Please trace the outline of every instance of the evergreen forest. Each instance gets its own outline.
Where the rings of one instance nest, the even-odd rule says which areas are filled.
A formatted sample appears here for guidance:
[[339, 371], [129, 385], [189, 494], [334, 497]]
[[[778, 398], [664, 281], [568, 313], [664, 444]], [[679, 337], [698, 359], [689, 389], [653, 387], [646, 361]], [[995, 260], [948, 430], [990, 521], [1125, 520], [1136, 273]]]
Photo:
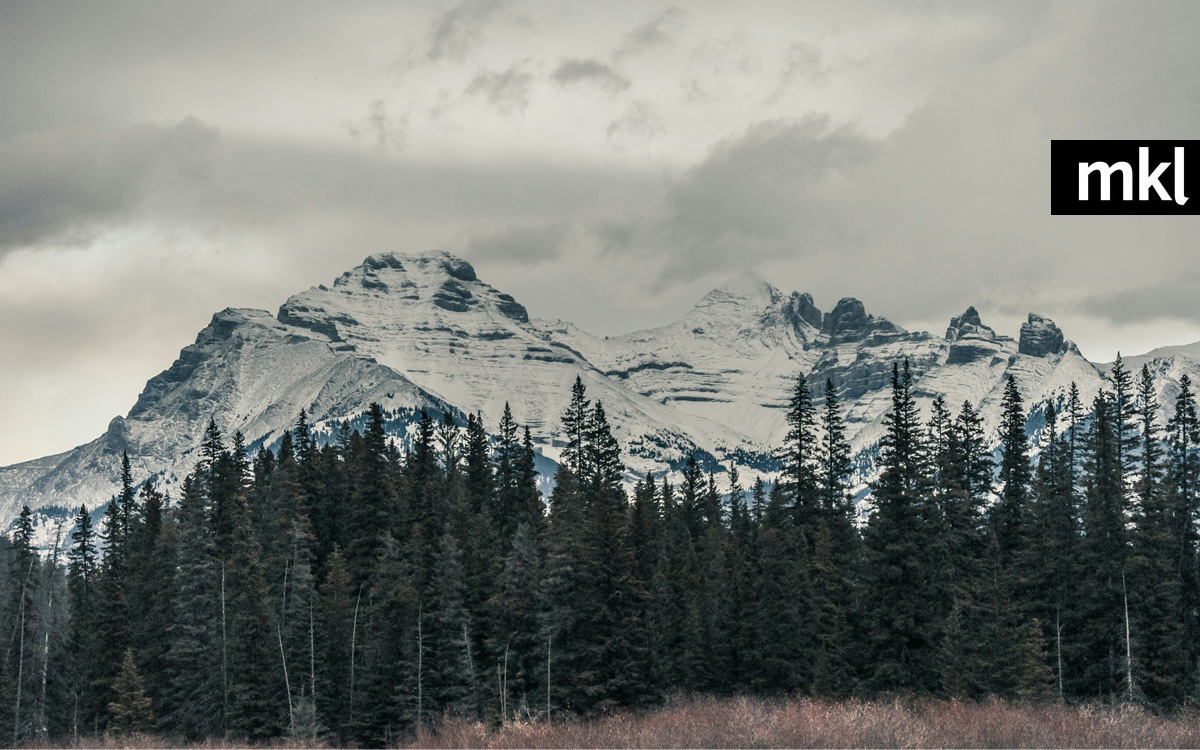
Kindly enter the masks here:
[[303, 412], [275, 447], [248, 453], [241, 434], [225, 435], [210, 420], [198, 462], [175, 498], [165, 496], [152, 480], [136, 485], [125, 456], [120, 489], [97, 524], [82, 506], [48, 548], [38, 549], [29, 507], [0, 542], [0, 743], [21, 744], [143, 732], [190, 743], [216, 737], [257, 743], [278, 738], [376, 746], [409, 741], [454, 716], [493, 725], [652, 707], [675, 695], [809, 695], [824, 698], [907, 696], [1050, 703], [1129, 702], [1166, 714], [1200, 702], [1200, 587], [1197, 528], [1200, 487], [1200, 415], [1186, 376], [1166, 420], [1148, 370], [1128, 372], [1118, 359], [1104, 392], [1085, 404], [1074, 387], [1032, 442], [1019, 382], [1007, 380], [998, 435], [988, 435], [973, 405], [935, 401], [926, 419], [918, 408], [907, 363], [893, 365], [886, 433], [875, 460], [879, 474], [864, 498], [872, 512], [860, 524], [850, 486], [854, 468], [835, 386], [795, 379], [777, 481], [742, 483], [735, 469], [707, 473], [693, 456], [672, 476], [634, 477], [624, 468], [602, 404], [592, 402], [578, 379], [555, 439], [563, 448], [549, 497], [540, 494], [532, 438], [507, 409], [491, 432], [478, 414], [461, 423], [423, 413], [405, 453], [385, 433], [385, 414], [373, 403], [363, 428], [317, 439]]

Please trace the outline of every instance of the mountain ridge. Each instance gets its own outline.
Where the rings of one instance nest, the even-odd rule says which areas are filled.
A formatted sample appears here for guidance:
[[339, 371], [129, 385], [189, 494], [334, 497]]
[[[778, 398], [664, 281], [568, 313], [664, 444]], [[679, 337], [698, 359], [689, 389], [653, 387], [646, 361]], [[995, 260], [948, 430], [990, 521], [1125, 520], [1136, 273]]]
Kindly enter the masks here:
[[[235, 307], [219, 311], [169, 367], [150, 379], [127, 415], [115, 417], [101, 437], [67, 452], [0, 468], [0, 513], [7, 522], [24, 502], [36, 507], [100, 506], [113, 494], [119, 452], [129, 450], [136, 481], [154, 476], [171, 492], [186, 473], [210, 417], [228, 434], [241, 430], [250, 446], [273, 445], [304, 408], [317, 431], [332, 435], [338, 422], [360, 418], [370, 401], [379, 401], [389, 413], [393, 436], [402, 442], [421, 408], [456, 417], [481, 411], [490, 429], [507, 402], [519, 423], [530, 426], [539, 455], [556, 461], [562, 445], [557, 424], [576, 376], [584, 381], [590, 399], [603, 401], [632, 476], [675, 470], [692, 451], [710, 468], [735, 463], [746, 477], [774, 474], [778, 467], [773, 452], [785, 433], [785, 409], [797, 373], [807, 373], [819, 402], [828, 379], [842, 400], [861, 487], [872, 477], [875, 450], [887, 407], [892, 363], [908, 358], [922, 410], [940, 395], [955, 409], [966, 399], [978, 407], [989, 432], [998, 424], [1000, 391], [1007, 376], [1017, 377], [1030, 413], [1029, 431], [1036, 439], [1047, 404], [1061, 409], [1072, 380], [1088, 401], [1102, 385], [1105, 367], [1088, 362], [1051, 319], [1031, 312], [1017, 339], [996, 333], [972, 306], [951, 320], [945, 336], [908, 331], [848, 296], [823, 312], [808, 293], [782, 291], [750, 272], [708, 291], [686, 314], [669, 324], [613, 337], [594, 336], [565, 321], [534, 320], [519, 301], [479, 279], [471, 263], [441, 251], [421, 254], [376, 253], [335, 279], [290, 296], [275, 312]], [[1200, 343], [1159, 350], [1129, 361], [1153, 363], [1159, 397], [1168, 408], [1181, 376], [1200, 377]]]

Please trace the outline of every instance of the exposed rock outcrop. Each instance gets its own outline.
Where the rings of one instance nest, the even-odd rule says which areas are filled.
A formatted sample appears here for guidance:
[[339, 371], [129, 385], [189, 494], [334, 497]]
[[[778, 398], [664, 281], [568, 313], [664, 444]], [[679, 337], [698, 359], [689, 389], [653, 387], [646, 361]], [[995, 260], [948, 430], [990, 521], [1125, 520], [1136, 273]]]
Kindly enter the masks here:
[[1030, 313], [1027, 322], [1021, 327], [1018, 351], [1022, 354], [1038, 357], [1045, 357], [1052, 354], [1063, 353], [1067, 351], [1063, 333], [1053, 321], [1035, 313]]

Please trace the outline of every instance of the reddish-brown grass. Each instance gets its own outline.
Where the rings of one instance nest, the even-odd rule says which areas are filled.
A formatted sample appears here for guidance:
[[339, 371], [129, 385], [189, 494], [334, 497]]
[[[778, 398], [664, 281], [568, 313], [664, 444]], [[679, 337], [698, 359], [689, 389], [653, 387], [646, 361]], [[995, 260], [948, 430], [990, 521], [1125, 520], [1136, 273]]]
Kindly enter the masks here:
[[1200, 717], [1192, 713], [1163, 718], [1132, 706], [1018, 706], [997, 701], [980, 704], [950, 701], [832, 702], [806, 699], [779, 701], [745, 698], [721, 700], [702, 698], [639, 714], [620, 714], [591, 719], [517, 724], [492, 732], [479, 723], [447, 721], [436, 734], [428, 734], [409, 746], [437, 748], [700, 748], [723, 747], [774, 748], [876, 748], [1016, 748], [1043, 747], [1082, 748], [1136, 747], [1141, 748], [1200, 747]]
[[[660, 709], [580, 719], [561, 719], [548, 722], [516, 723], [495, 731], [478, 722], [447, 719], [436, 732], [428, 732], [403, 747], [452, 748], [833, 748], [1200, 748], [1200, 713], [1159, 716], [1134, 706], [1027, 706], [994, 701], [979, 704], [950, 701], [844, 701], [699, 698], [673, 701]], [[178, 746], [167, 737], [137, 736], [124, 738], [98, 737], [80, 738], [79, 747], [142, 748]], [[236, 742], [213, 739], [193, 747], [220, 749], [246, 746]], [[260, 747], [324, 747], [281, 740]]]

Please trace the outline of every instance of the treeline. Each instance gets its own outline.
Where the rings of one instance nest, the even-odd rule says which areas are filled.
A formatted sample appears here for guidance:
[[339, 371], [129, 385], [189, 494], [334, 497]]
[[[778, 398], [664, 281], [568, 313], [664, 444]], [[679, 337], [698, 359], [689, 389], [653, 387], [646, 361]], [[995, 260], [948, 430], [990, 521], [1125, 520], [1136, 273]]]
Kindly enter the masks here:
[[939, 398], [927, 423], [918, 414], [907, 364], [895, 367], [869, 522], [856, 526], [849, 489], [850, 452], [833, 383], [825, 382], [820, 406], [802, 375], [791, 398], [781, 478], [768, 490], [760, 479], [745, 489], [733, 468], [717, 477], [689, 458], [678, 485], [649, 475], [627, 497], [620, 451], [603, 410], [576, 380], [560, 435], [565, 444], [548, 503], [538, 493], [532, 441], [506, 408], [492, 442], [479, 416], [437, 424], [425, 413], [404, 456], [384, 434], [385, 415], [373, 404], [363, 433], [344, 427], [335, 441], [319, 447], [303, 413], [276, 448], [248, 456], [240, 434], [227, 441], [210, 421], [198, 464], [171, 502], [149, 481], [136, 490], [125, 458], [121, 486], [98, 531], [81, 507], [71, 536], [44, 558], [35, 553], [28, 508], [3, 546], [0, 725], [15, 743], [99, 732], [156, 731], [192, 740], [214, 737], [260, 740], [283, 735], [374, 745], [406, 740], [452, 716], [498, 723], [650, 705], [672, 694], [807, 694], [829, 698], [896, 694], [1040, 701], [1133, 701], [1168, 711], [1198, 700], [1197, 493], [1200, 489], [1200, 419], [1185, 377], [1170, 421], [1162, 423], [1147, 369], [1136, 384], [1119, 360], [1106, 391], [1086, 408], [1073, 385], [1062, 415], [1048, 409], [1035, 463], [1018, 383], [1006, 382], [997, 455], [971, 403], [954, 412]]

